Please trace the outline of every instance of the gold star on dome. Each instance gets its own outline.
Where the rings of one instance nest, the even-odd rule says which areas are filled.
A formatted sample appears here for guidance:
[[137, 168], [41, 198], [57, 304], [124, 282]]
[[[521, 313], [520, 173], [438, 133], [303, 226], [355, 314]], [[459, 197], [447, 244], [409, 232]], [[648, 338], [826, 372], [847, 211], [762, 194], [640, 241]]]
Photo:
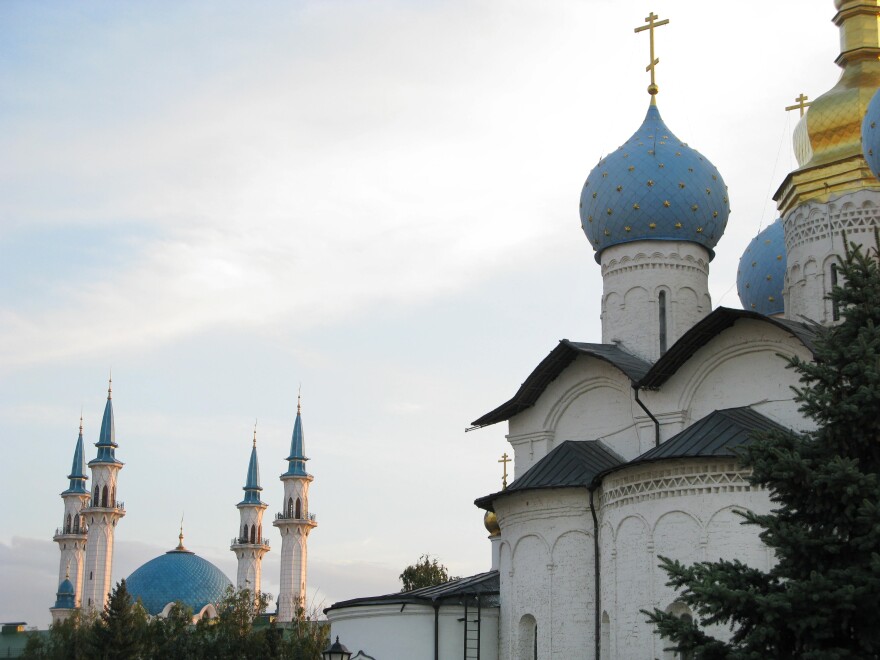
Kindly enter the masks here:
[[652, 222], [648, 224], [649, 228], [653, 230], [654, 229], [656, 228], [656, 223]]
[[633, 166], [629, 166], [628, 170], [629, 172], [633, 172], [635, 169], [635, 167]]
[[654, 185], [654, 181], [649, 179], [647, 182], [647, 186], [652, 187]]
[[634, 209], [632, 210], [638, 210], [640, 209], [640, 205], [638, 203], [634, 203], [632, 208]]
[[679, 187], [680, 189], [684, 189], [686, 187], [684, 182], [679, 182]]
[[681, 229], [682, 227], [682, 223], [680, 222], [676, 222], [674, 226], [675, 226], [676, 229]]
[[665, 208], [669, 208], [671, 205], [672, 204], [668, 201], [670, 200], [664, 200], [663, 205]]
[[618, 185], [616, 188], [617, 192], [622, 192], [623, 187], [622, 185]]

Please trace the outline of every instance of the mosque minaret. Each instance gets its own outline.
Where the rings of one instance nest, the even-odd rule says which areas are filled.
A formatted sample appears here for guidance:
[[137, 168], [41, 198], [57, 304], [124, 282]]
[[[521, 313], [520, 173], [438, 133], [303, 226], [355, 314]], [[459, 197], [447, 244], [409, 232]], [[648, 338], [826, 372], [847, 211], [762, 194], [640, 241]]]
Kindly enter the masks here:
[[309, 486], [314, 477], [306, 472], [305, 463], [308, 459], [304, 456], [304, 440], [301, 415], [301, 404], [298, 397], [297, 413], [292, 438], [290, 454], [287, 459], [289, 468], [280, 478], [284, 485], [284, 498], [282, 512], [276, 515], [273, 525], [279, 528], [282, 536], [280, 588], [278, 599], [278, 609], [277, 620], [281, 622], [290, 622], [296, 615], [297, 609], [305, 606], [307, 563], [307, 541], [309, 533], [317, 524], [314, 514], [309, 514], [308, 497]]
[[256, 444], [256, 429], [255, 427], [252, 448], [244, 490], [245, 494], [243, 500], [236, 505], [240, 514], [239, 532], [230, 548], [236, 555], [238, 562], [236, 586], [238, 590], [246, 589], [256, 593], [261, 592], [261, 564], [263, 556], [270, 550], [269, 540], [262, 535], [262, 522], [263, 514], [268, 505], [262, 501], [260, 496], [261, 490]]
[[81, 602], [83, 583], [83, 566], [86, 543], [86, 526], [81, 512], [89, 501], [89, 492], [86, 486], [86, 469], [84, 457], [82, 416], [80, 420], [79, 434], [74, 453], [71, 471], [68, 476], [69, 488], [60, 494], [64, 502], [64, 515], [61, 527], [57, 529], [53, 540], [59, 545], [60, 554], [59, 585], [64, 585], [65, 580], [69, 581], [73, 595], [73, 606], [78, 607]]
[[87, 529], [87, 537], [83, 575], [82, 605], [88, 610], [102, 610], [113, 584], [111, 579], [115, 529], [118, 522], [125, 514], [124, 504], [116, 500], [118, 472], [124, 464], [115, 457], [116, 442], [112, 403], [112, 380], [106, 403], [99, 438], [96, 444], [98, 451], [96, 458], [88, 463], [92, 477], [92, 499], [82, 511]]

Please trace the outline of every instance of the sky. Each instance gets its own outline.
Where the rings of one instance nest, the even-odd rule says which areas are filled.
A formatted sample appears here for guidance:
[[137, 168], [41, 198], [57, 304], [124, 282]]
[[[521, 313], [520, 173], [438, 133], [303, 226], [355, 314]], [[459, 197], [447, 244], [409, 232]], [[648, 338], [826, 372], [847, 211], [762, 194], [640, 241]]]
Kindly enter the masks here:
[[507, 400], [558, 340], [599, 341], [600, 273], [577, 216], [581, 185], [592, 167], [638, 129], [647, 108], [648, 36], [633, 33], [652, 9], [671, 23], [656, 30], [658, 105], [669, 128], [715, 163], [729, 187], [732, 213], [710, 269], [712, 304], [739, 307], [734, 281], [739, 258], [752, 236], [777, 217], [772, 195], [795, 164], [790, 144], [798, 114], [783, 111], [802, 92], [814, 99], [837, 81], [838, 37], [832, 0], [748, 0], [732, 5], [693, 0], [664, 0], [653, 5], [627, 0], [373, 0], [85, 2], [6, 0], [0, 4], [0, 437], [6, 505], [0, 509], [0, 620], [46, 627], [58, 584], [59, 552], [53, 541], [82, 413], [88, 460], [94, 455], [111, 368], [120, 472], [118, 494], [128, 512], [117, 527], [114, 581], [175, 545], [182, 516], [186, 545], [235, 579], [234, 537], [255, 422], [270, 550], [263, 563], [263, 589], [277, 595], [281, 535], [267, 523], [281, 507], [282, 484], [300, 387], [315, 528], [309, 539], [309, 593], [312, 607], [400, 590], [399, 572], [428, 552], [460, 577], [490, 569], [490, 547], [474, 498], [500, 490], [505, 424], [465, 433], [470, 422]]

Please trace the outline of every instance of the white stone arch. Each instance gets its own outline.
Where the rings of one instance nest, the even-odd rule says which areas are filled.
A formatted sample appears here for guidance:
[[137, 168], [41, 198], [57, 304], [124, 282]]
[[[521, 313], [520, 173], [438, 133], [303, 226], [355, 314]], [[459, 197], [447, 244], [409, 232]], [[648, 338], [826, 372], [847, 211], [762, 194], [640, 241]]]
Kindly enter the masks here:
[[612, 544], [615, 542], [616, 535], [616, 531], [614, 526], [609, 521], [605, 520], [600, 524], [599, 529], [599, 536], [601, 541], [605, 541], [607, 539], [608, 542]]
[[712, 353], [711, 358], [703, 361], [681, 391], [678, 403], [679, 409], [687, 411], [686, 419], [691, 420], [691, 410], [695, 395], [708, 377], [727, 362], [747, 354], [765, 351], [771, 351], [775, 354], [779, 354], [786, 358], [797, 356], [797, 351], [789, 345], [781, 341], [766, 340], [752, 341], [742, 341], [736, 344]]
[[708, 518], [705, 525], [706, 529], [714, 522], [719, 515], [729, 512], [747, 512], [747, 507], [737, 504], [730, 504], [715, 510]]
[[621, 394], [628, 393], [620, 381], [604, 376], [594, 376], [588, 379], [578, 382], [560, 395], [545, 417], [543, 428], [555, 432], [560, 420], [574, 401], [592, 390], [603, 388], [609, 388]]
[[556, 549], [562, 539], [574, 535], [581, 535], [585, 537], [586, 541], [589, 541], [589, 547], [592, 552], [593, 535], [591, 532], [583, 529], [569, 529], [558, 535], [550, 547], [550, 557], [552, 562], [556, 564]]
[[641, 305], [649, 300], [649, 293], [644, 287], [636, 285], [638, 286], [633, 286], [624, 292], [623, 301], [623, 308], [626, 309], [634, 305]]
[[214, 604], [209, 603], [202, 608], [194, 617], [194, 622], [200, 620], [204, 618], [209, 619], [214, 619], [218, 617], [218, 613]]
[[657, 519], [651, 529], [652, 538], [656, 538], [656, 532], [658, 527], [664, 519], [668, 518], [674, 514], [681, 514], [692, 520], [701, 534], [705, 534], [705, 527], [698, 516], [691, 512], [681, 508], [665, 510]]
[[640, 522], [643, 526], [649, 543], [653, 543], [653, 530], [652, 525], [650, 525], [645, 517], [639, 513], [629, 513], [620, 520], [614, 530], [614, 537], [615, 541], [619, 536], [621, 528], [627, 521], [636, 520]]
[[516, 560], [517, 551], [519, 547], [526, 539], [533, 538], [537, 539], [540, 542], [547, 557], [550, 557], [550, 547], [543, 535], [533, 532], [524, 535], [518, 538], [512, 548], [511, 559], [512, 562]]
[[535, 616], [527, 613], [521, 616], [517, 623], [516, 660], [537, 660], [537, 622]]

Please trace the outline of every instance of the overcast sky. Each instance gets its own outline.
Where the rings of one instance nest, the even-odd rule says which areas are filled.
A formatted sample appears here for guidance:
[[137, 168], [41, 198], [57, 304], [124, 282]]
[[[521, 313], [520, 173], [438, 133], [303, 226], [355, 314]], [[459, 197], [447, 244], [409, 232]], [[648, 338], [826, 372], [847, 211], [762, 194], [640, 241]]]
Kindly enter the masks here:
[[281, 507], [282, 483], [300, 383], [316, 528], [310, 536], [309, 590], [316, 605], [399, 590], [398, 573], [424, 553], [433, 553], [457, 576], [488, 570], [491, 553], [475, 498], [499, 489], [505, 425], [464, 434], [469, 422], [506, 400], [560, 338], [599, 342], [600, 274], [577, 218], [580, 187], [592, 167], [636, 131], [647, 109], [647, 36], [632, 33], [652, 9], [672, 22], [657, 31], [659, 106], [669, 128], [717, 165], [730, 189], [732, 213], [709, 277], [714, 304], [739, 307], [734, 285], [737, 260], [751, 238], [776, 217], [771, 196], [794, 163], [790, 136], [798, 116], [782, 111], [801, 91], [815, 98], [836, 82], [838, 39], [832, 0], [750, 0], [733, 4], [686, 0], [647, 3], [615, 0], [356, 0], [224, 2], [0, 2], [0, 431], [6, 504], [0, 511], [0, 620], [46, 626], [57, 588], [59, 553], [51, 538], [63, 515], [62, 499], [82, 409], [89, 460], [93, 456], [111, 367], [125, 517], [118, 525], [114, 581], [174, 545], [183, 513], [187, 546], [235, 577], [234, 537], [255, 418], [271, 551], [264, 561], [263, 588], [277, 595], [280, 537], [268, 522]]

